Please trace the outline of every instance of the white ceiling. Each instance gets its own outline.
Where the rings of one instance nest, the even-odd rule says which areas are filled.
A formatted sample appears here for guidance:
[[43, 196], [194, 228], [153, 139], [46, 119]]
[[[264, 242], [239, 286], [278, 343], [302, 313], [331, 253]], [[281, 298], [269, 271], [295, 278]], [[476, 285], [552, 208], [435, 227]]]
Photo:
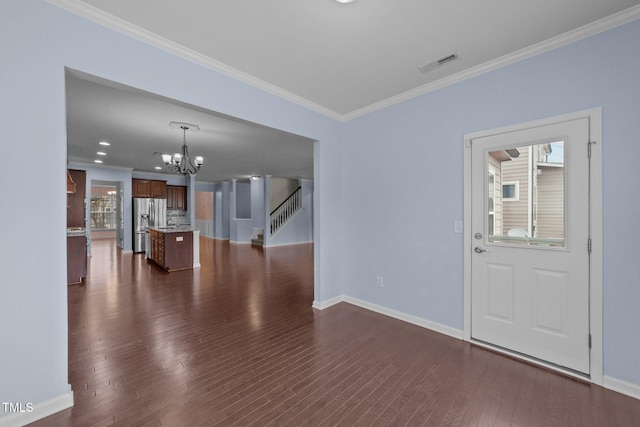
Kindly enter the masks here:
[[[229, 75], [339, 120], [345, 120], [578, 39], [640, 17], [640, 0], [359, 0], [345, 5], [332, 0], [220, 0], [216, 1], [190, 0], [47, 0], [83, 16]], [[232, 131], [221, 131], [224, 125], [219, 116], [212, 115], [211, 127], [195, 136], [194, 143], [208, 135], [219, 151], [203, 152], [207, 161], [225, 157], [223, 146], [230, 152], [249, 148], [245, 138], [235, 138]], [[145, 124], [146, 129], [138, 129], [137, 142], [143, 134], [160, 132], [157, 123], [150, 122], [159, 113], [136, 108], [132, 124], [123, 115], [114, 119], [123, 130]], [[80, 124], [71, 116], [69, 158], [84, 160], [91, 150], [74, 139], [94, 137], [88, 128], [76, 129]], [[417, 68], [455, 52], [460, 58], [427, 73], [421, 73]], [[77, 79], [72, 79], [71, 96], [91, 104], [91, 98], [82, 96], [82, 90], [101, 90]], [[295, 136], [274, 137], [273, 132], [262, 129], [266, 141], [293, 143]], [[311, 167], [291, 159], [290, 166], [298, 176], [307, 176]], [[71, 113], [86, 116], [100, 107], [81, 104]], [[265, 166], [262, 170], [237, 169], [237, 174], [265, 173], [283, 177]], [[243, 125], [239, 128], [260, 140], [259, 128]], [[139, 94], [130, 98], [117, 96], [113, 102], [142, 102]], [[219, 170], [210, 176], [216, 180], [237, 177]], [[202, 125], [204, 111], [194, 110], [194, 123]], [[166, 122], [180, 120], [175, 110], [165, 114]], [[265, 161], [271, 157], [242, 151], [243, 155]], [[137, 154], [149, 153], [153, 146], [148, 142]], [[161, 108], [157, 99], [145, 107]], [[141, 170], [149, 170], [147, 163], [133, 166]], [[225, 161], [216, 167], [239, 166]], [[174, 145], [180, 142], [180, 136], [173, 133]], [[125, 163], [127, 155], [121, 153], [119, 162]], [[300, 143], [308, 149], [311, 145], [306, 140]], [[170, 103], [171, 108], [178, 108], [177, 103]], [[102, 127], [110, 130], [114, 123]]]

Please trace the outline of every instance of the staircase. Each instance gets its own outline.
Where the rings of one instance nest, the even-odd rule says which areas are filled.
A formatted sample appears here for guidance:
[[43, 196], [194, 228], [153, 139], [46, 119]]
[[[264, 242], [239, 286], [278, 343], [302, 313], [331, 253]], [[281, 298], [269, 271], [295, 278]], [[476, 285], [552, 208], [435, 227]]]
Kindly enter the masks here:
[[251, 245], [254, 246], [258, 246], [260, 247], [264, 246], [264, 230], [261, 228], [254, 228], [253, 236], [251, 240]]
[[[302, 207], [302, 189], [300, 185], [292, 194], [270, 213], [269, 226], [270, 236], [272, 236], [286, 224]], [[253, 235], [251, 242], [252, 246], [264, 246], [264, 229], [260, 228], [254, 228]]]
[[300, 185], [291, 195], [270, 213], [270, 235], [274, 235], [291, 217], [301, 209], [302, 205], [302, 198], [301, 200], [302, 190]]

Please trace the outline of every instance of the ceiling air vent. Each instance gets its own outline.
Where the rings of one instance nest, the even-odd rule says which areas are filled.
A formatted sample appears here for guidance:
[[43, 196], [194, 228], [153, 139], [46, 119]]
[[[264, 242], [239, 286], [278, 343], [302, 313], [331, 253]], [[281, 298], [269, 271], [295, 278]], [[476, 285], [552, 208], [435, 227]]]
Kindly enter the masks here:
[[419, 66], [418, 68], [422, 73], [426, 73], [435, 69], [445, 64], [453, 61], [457, 59], [458, 57], [457, 53], [453, 53], [451, 54], [426, 64]]

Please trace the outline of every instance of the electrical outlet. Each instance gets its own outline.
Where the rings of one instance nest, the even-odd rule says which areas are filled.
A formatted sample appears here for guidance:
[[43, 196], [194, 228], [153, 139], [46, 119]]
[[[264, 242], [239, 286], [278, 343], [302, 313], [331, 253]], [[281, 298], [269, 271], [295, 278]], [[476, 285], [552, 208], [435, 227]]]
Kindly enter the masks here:
[[463, 222], [459, 220], [455, 220], [457, 221], [454, 221], [454, 233], [463, 233]]
[[382, 276], [377, 276], [377, 278], [376, 283], [378, 287], [384, 287], [384, 283], [383, 278]]

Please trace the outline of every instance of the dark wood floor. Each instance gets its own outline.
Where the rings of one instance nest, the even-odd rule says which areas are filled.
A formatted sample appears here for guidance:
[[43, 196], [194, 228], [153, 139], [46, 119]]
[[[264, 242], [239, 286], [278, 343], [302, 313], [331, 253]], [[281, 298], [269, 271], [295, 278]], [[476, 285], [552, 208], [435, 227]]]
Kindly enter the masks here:
[[640, 426], [640, 401], [527, 364], [418, 327], [343, 303], [320, 312], [310, 307], [313, 300], [312, 245], [299, 245], [265, 250], [201, 238], [202, 269], [166, 273], [144, 260], [142, 255], [120, 255], [111, 241], [94, 241], [89, 276], [84, 285], [69, 286], [69, 379], [74, 392], [75, 406], [32, 425], [37, 426], [187, 426], [240, 425], [306, 426], [329, 425], [354, 426], [504, 426]]

